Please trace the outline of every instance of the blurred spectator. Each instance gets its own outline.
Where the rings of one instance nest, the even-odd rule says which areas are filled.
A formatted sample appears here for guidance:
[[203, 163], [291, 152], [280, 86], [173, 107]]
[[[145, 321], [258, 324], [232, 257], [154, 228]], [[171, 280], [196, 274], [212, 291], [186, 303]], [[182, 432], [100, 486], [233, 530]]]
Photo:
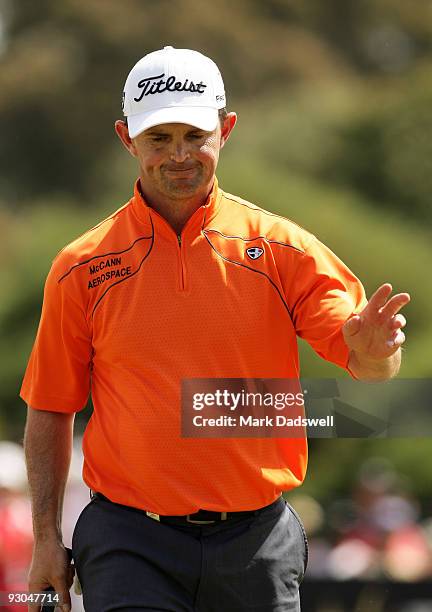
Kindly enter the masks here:
[[420, 527], [414, 524], [397, 528], [389, 535], [385, 545], [383, 559], [383, 566], [384, 570], [392, 580], [407, 582], [412, 582], [432, 577], [432, 559], [430, 550], [424, 533]]
[[[9, 592], [27, 591], [27, 573], [31, 558], [32, 544], [32, 529], [30, 504], [26, 494], [26, 473], [23, 450], [21, 446], [12, 442], [2, 441], [0, 445], [0, 591]], [[22, 612], [22, 606], [16, 605], [8, 605], [5, 610]]]
[[419, 502], [410, 495], [405, 481], [388, 460], [380, 457], [373, 457], [366, 460], [360, 467], [350, 498], [336, 499], [324, 509], [315, 499], [302, 494], [294, 494], [289, 500], [302, 515], [309, 541], [309, 563], [307, 575], [308, 579], [361, 580], [389, 580], [399, 582], [415, 582], [432, 578], [432, 518], [427, 518], [420, 524], [421, 512]]
[[[26, 592], [28, 588], [27, 576], [31, 560], [33, 539], [31, 513], [31, 509], [27, 491], [27, 480], [23, 448], [15, 443], [1, 440], [0, 445], [0, 592], [8, 593], [17, 592]], [[64, 503], [63, 529], [65, 545], [71, 547], [73, 528], [82, 509], [89, 502], [89, 491], [82, 481], [81, 472], [82, 463], [81, 440], [76, 438], [74, 448], [68, 484], [66, 491]], [[80, 612], [84, 610], [81, 597], [72, 592], [72, 604], [74, 612]], [[4, 607], [5, 612], [23, 612], [23, 605], [10, 605]]]

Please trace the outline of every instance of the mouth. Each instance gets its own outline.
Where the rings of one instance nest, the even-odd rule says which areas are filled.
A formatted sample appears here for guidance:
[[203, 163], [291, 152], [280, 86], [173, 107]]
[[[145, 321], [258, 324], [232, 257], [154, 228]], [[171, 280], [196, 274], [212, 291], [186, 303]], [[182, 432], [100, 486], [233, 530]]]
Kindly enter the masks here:
[[196, 166], [191, 168], [186, 168], [166, 169], [165, 172], [168, 176], [172, 177], [185, 178], [192, 178], [195, 174], [197, 170]]
[[170, 172], [187, 172], [196, 170], [199, 166], [200, 165], [196, 163], [190, 164], [177, 164], [173, 163], [171, 164], [167, 164], [163, 166], [163, 170]]

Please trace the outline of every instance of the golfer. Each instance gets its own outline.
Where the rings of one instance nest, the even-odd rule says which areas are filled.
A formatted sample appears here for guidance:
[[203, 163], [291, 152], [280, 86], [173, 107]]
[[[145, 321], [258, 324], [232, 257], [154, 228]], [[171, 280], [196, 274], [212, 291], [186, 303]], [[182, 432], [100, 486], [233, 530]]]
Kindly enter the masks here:
[[[85, 432], [83, 477], [93, 496], [77, 520], [72, 543], [74, 565], [82, 586], [85, 609], [90, 612], [129, 611], [201, 612], [292, 611], [300, 609], [299, 590], [307, 565], [307, 544], [302, 522], [281, 495], [303, 483], [307, 462], [306, 438], [242, 437], [201, 438], [181, 436], [182, 385], [188, 381], [231, 379], [298, 379], [299, 363], [296, 336], [302, 337], [323, 357], [363, 380], [387, 380], [398, 373], [405, 320], [399, 311], [409, 300], [407, 293], [393, 295], [390, 283], [383, 284], [367, 302], [361, 282], [323, 243], [293, 222], [221, 189], [215, 175], [218, 159], [236, 124], [236, 114], [227, 110], [223, 79], [214, 62], [196, 51], [167, 47], [144, 56], [129, 72], [123, 92], [124, 119], [115, 122], [115, 130], [126, 150], [137, 160], [139, 173], [130, 201], [64, 248], [56, 257], [47, 278], [41, 320], [20, 393], [28, 405], [25, 445], [34, 522], [34, 550], [28, 589], [36, 593], [51, 584], [63, 597], [67, 611], [73, 571], [61, 538], [62, 501], [70, 463], [74, 417], [86, 404], [90, 393], [94, 409]], [[256, 129], [266, 129], [264, 116]]]

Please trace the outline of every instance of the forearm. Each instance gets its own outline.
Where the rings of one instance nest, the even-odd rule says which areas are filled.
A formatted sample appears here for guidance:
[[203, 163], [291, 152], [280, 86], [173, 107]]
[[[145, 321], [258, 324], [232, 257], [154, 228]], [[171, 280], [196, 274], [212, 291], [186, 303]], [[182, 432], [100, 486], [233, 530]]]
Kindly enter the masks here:
[[351, 350], [348, 366], [352, 374], [358, 379], [367, 382], [376, 382], [388, 380], [397, 375], [399, 371], [401, 363], [401, 349], [399, 348], [396, 352], [388, 357], [381, 359], [369, 359], [364, 353], [360, 354], [355, 351]]
[[61, 523], [64, 492], [69, 470], [72, 450], [73, 428], [74, 415], [35, 410], [29, 407], [28, 411], [24, 442], [32, 510], [34, 536], [36, 541], [55, 539], [61, 541]]

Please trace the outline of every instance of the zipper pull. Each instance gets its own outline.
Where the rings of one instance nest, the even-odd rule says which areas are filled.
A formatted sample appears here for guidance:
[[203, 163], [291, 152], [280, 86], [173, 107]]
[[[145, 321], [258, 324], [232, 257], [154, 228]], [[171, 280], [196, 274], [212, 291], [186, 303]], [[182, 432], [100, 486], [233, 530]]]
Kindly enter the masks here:
[[180, 248], [181, 247], [182, 241], [181, 235], [178, 234], [177, 237]]

